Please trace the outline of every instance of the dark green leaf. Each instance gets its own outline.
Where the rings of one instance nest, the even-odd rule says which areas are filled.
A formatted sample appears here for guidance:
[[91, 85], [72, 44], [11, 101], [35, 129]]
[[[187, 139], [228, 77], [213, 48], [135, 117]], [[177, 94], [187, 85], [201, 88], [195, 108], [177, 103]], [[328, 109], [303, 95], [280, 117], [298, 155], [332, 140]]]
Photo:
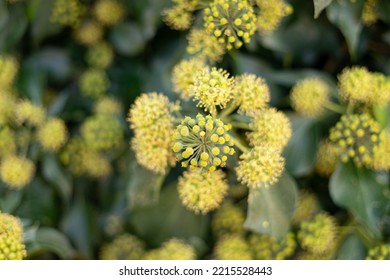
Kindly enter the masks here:
[[339, 164], [330, 179], [330, 193], [333, 200], [336, 204], [349, 210], [358, 222], [362, 224], [370, 232], [372, 237], [376, 238], [380, 238], [381, 234], [382, 218], [383, 220], [386, 210], [386, 205], [389, 198], [386, 196], [386, 182], [380, 181], [380, 176], [373, 171], [363, 168], [357, 168], [352, 162], [345, 164]]
[[[2, 26], [0, 29], [0, 53], [4, 51], [14, 51], [14, 45], [19, 42], [19, 41], [25, 33], [28, 27], [28, 23], [23, 10], [20, 5], [15, 5], [9, 9], [8, 18], [6, 23], [2, 22]], [[6, 13], [2, 14], [7, 17]]]
[[53, 154], [45, 154], [42, 161], [42, 174], [46, 180], [56, 187], [58, 192], [61, 196], [64, 201], [68, 202], [71, 196], [72, 190], [72, 184], [70, 178], [61, 167], [56, 156]]
[[351, 56], [354, 61], [357, 57], [359, 44], [360, 35], [363, 27], [360, 19], [361, 17], [361, 13], [362, 1], [352, 2], [348, 0], [340, 0], [336, 1], [333, 1], [331, 5], [327, 9], [327, 15], [330, 21], [338, 27], [343, 34], [347, 42], [348, 48]]
[[20, 204], [22, 200], [23, 192], [21, 191], [16, 191], [18, 190], [14, 191], [10, 191], [8, 192], [0, 198], [0, 209], [2, 212], [9, 213], [13, 213]]
[[286, 172], [284, 172], [278, 183], [268, 188], [249, 189], [248, 206], [248, 211], [246, 220], [244, 225], [248, 230], [271, 235], [279, 239], [285, 237], [290, 228], [290, 221], [295, 209], [295, 206], [297, 194], [297, 186], [295, 180]]
[[292, 124], [293, 134], [290, 140], [288, 145], [285, 149], [283, 154], [286, 159], [286, 168], [289, 172], [295, 176], [302, 176], [306, 175], [311, 172], [314, 166], [316, 158], [317, 149], [320, 140], [318, 128], [317, 127], [318, 125], [315, 119], [304, 118], [293, 115], [291, 115], [290, 119]]
[[137, 233], [152, 246], [157, 246], [173, 236], [184, 238], [199, 237], [203, 239], [207, 233], [208, 217], [201, 214], [197, 215], [185, 209], [180, 200], [175, 185], [170, 185], [163, 189], [161, 193], [159, 203], [155, 206], [140, 208], [130, 214], [129, 220], [136, 230]]
[[320, 14], [326, 7], [330, 5], [333, 0], [313, 0], [314, 4], [314, 18], [318, 18]]
[[139, 26], [135, 23], [122, 23], [124, 24], [117, 25], [113, 28], [110, 34], [110, 39], [113, 44], [115, 49], [121, 54], [130, 56], [138, 54], [144, 47], [146, 43], [146, 41]]
[[365, 258], [366, 254], [366, 250], [364, 244], [357, 234], [351, 234], [345, 239], [340, 248], [337, 254], [337, 259], [342, 260], [360, 260]]
[[64, 234], [54, 228], [42, 227], [37, 230], [36, 234], [35, 245], [35, 249], [47, 250], [56, 254], [62, 259], [71, 259], [74, 254], [74, 250], [71, 245], [69, 240]]

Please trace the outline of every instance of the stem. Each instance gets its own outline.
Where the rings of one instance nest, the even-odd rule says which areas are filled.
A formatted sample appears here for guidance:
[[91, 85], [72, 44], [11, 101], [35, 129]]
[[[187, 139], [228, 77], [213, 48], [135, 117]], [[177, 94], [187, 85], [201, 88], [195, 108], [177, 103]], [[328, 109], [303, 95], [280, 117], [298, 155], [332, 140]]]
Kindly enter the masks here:
[[227, 123], [230, 123], [233, 127], [242, 129], [247, 130], [252, 130], [249, 124], [245, 123], [237, 122], [233, 121], [231, 121]]
[[230, 134], [232, 140], [234, 140], [234, 145], [240, 150], [244, 153], [249, 151], [250, 149], [247, 145], [242, 142], [241, 139], [237, 138]]
[[354, 109], [354, 105], [351, 104], [353, 103], [348, 103], [347, 109], [346, 112], [348, 114], [352, 114], [352, 113]]
[[226, 117], [236, 110], [238, 106], [233, 102], [232, 102], [223, 110], [222, 110], [218, 116], [218, 117], [222, 119]]
[[336, 113], [343, 114], [346, 112], [345, 107], [342, 106], [336, 103], [334, 103], [329, 101], [327, 102], [323, 105], [326, 109], [327, 109]]

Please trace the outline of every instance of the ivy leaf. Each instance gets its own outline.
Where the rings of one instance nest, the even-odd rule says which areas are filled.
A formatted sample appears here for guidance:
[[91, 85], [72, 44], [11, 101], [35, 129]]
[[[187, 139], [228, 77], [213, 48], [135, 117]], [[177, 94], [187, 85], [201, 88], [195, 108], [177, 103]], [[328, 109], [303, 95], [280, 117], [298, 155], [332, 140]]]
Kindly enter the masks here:
[[386, 179], [384, 179], [382, 183], [380, 176], [373, 171], [365, 168], [358, 169], [353, 163], [350, 162], [346, 164], [339, 164], [330, 179], [330, 194], [333, 200], [336, 204], [349, 210], [358, 222], [362, 224], [371, 234], [375, 239], [379, 239], [381, 236], [381, 230], [383, 219], [386, 213], [386, 206], [389, 199]]
[[351, 234], [345, 239], [340, 248], [337, 254], [337, 259], [344, 260], [361, 260], [365, 258], [366, 254], [366, 250], [364, 244], [357, 234]]
[[314, 4], [314, 18], [318, 18], [320, 14], [324, 9], [330, 5], [333, 0], [313, 0]]
[[295, 205], [297, 196], [297, 185], [294, 179], [286, 172], [284, 172], [278, 183], [268, 188], [264, 188], [250, 189], [249, 193], [247, 218], [244, 225], [248, 230], [271, 235], [278, 239], [284, 238], [290, 228], [290, 221], [295, 209]]

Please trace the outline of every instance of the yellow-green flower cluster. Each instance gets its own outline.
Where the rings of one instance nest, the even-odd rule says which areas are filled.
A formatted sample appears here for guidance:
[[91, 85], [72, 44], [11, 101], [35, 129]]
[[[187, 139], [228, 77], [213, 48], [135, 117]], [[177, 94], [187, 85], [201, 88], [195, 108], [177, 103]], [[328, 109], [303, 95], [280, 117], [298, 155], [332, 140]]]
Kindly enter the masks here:
[[247, 136], [252, 146], [269, 146], [281, 150], [286, 146], [292, 134], [292, 130], [290, 121], [284, 113], [273, 108], [270, 108], [265, 110], [253, 113], [253, 120], [250, 124], [251, 132], [247, 133]]
[[263, 234], [251, 234], [248, 238], [248, 243], [251, 249], [252, 253], [254, 259], [261, 260], [281, 260], [286, 259], [294, 254], [296, 247], [296, 242], [293, 233], [288, 233], [284, 239], [280, 241], [274, 240], [276, 239], [271, 236]]
[[24, 244], [23, 239], [23, 229], [21, 223], [19, 219], [9, 214], [1, 213], [0, 211], [0, 260], [22, 260], [27, 255]]
[[192, 170], [184, 172], [183, 177], [179, 177], [178, 187], [178, 191], [181, 202], [184, 206], [197, 214], [199, 213], [206, 214], [209, 212], [214, 210], [220, 206], [227, 192], [228, 186], [224, 178], [225, 176], [221, 170], [214, 171], [216, 172], [206, 173], [202, 172], [201, 169], [192, 169]]
[[90, 47], [87, 53], [86, 59], [88, 63], [91, 67], [101, 68], [104, 69], [110, 66], [113, 60], [114, 54], [112, 47], [106, 42], [100, 42]]
[[215, 236], [219, 238], [223, 236], [232, 234], [233, 235], [241, 235], [245, 232], [243, 227], [245, 219], [243, 211], [232, 203], [230, 202], [226, 202], [216, 211], [213, 217], [211, 225], [212, 231]]
[[81, 128], [81, 135], [86, 144], [92, 149], [98, 151], [103, 151], [114, 150], [120, 147], [122, 143], [123, 137], [123, 130], [121, 125], [119, 121], [116, 117], [108, 115], [96, 115], [90, 117], [86, 119]]
[[120, 22], [124, 19], [125, 14], [124, 12], [125, 10], [123, 6], [119, 1], [115, 0], [99, 0], [95, 5], [93, 8], [93, 11], [96, 18], [101, 24], [107, 26], [111, 26], [116, 24]]
[[103, 29], [101, 25], [97, 22], [93, 20], [89, 20], [85, 21], [81, 24], [75, 29], [73, 34], [76, 40], [80, 43], [84, 45], [91, 46], [99, 42], [101, 39], [103, 35]]
[[205, 63], [202, 59], [195, 58], [188, 60], [183, 60], [173, 67], [172, 76], [173, 91], [178, 94], [179, 94], [182, 99], [186, 101], [193, 97], [194, 94], [191, 87], [195, 84], [196, 78], [196, 74], [207, 67]]
[[216, 40], [210, 40], [210, 35], [206, 30], [202, 29], [193, 28], [189, 33], [187, 38], [188, 40], [187, 53], [191, 54], [200, 59], [209, 61], [210, 63], [219, 62], [222, 58], [226, 51], [225, 47]]
[[43, 124], [46, 118], [46, 113], [44, 108], [38, 105], [33, 104], [33, 103], [28, 100], [22, 100], [17, 104], [16, 109], [16, 119], [19, 124], [25, 123], [32, 126], [39, 126]]
[[383, 245], [379, 245], [372, 248], [368, 251], [368, 256], [367, 254], [366, 260], [390, 260], [390, 245], [388, 244], [381, 244]]
[[17, 60], [12, 56], [10, 55], [0, 55], [0, 89], [6, 89], [10, 88], [14, 81], [18, 71], [19, 67]]
[[339, 153], [338, 155], [338, 150], [336, 145], [328, 141], [324, 141], [320, 142], [316, 157], [315, 171], [322, 176], [327, 177], [328, 177], [334, 172], [338, 161]]
[[8, 124], [13, 121], [17, 102], [15, 96], [10, 91], [6, 90], [4, 90], [0, 88], [0, 125]]
[[15, 135], [13, 131], [8, 127], [4, 127], [0, 126], [0, 160], [8, 156], [15, 154], [16, 150]]
[[107, 244], [102, 247], [100, 255], [100, 259], [105, 260], [141, 260], [145, 252], [145, 247], [144, 243], [135, 236], [128, 234], [124, 234], [114, 239], [111, 243]]
[[374, 146], [373, 151], [373, 159], [369, 164], [372, 169], [377, 170], [390, 170], [390, 133], [388, 132], [383, 132], [381, 135], [381, 140], [379, 144], [379, 145]]
[[327, 84], [323, 81], [317, 78], [307, 78], [300, 81], [292, 88], [290, 97], [291, 99], [291, 105], [294, 110], [298, 113], [303, 116], [310, 117], [317, 117], [322, 115], [325, 111], [324, 105], [328, 102], [329, 98], [329, 88]]
[[239, 106], [238, 113], [245, 114], [250, 114], [259, 111], [263, 110], [267, 107], [270, 100], [270, 92], [268, 86], [263, 78], [260, 78], [253, 74], [243, 74], [236, 77], [236, 80], [233, 91], [235, 103]]
[[195, 249], [190, 245], [183, 241], [177, 238], [172, 238], [162, 244], [160, 248], [155, 249], [148, 252], [144, 255], [144, 259], [149, 260], [194, 260], [196, 257]]
[[82, 94], [93, 99], [98, 99], [104, 96], [109, 88], [110, 84], [108, 77], [104, 70], [96, 68], [86, 70], [81, 76], [79, 82], [80, 90]]
[[262, 33], [268, 33], [273, 31], [277, 29], [280, 24], [282, 19], [287, 16], [291, 14], [293, 10], [292, 6], [288, 4], [283, 0], [256, 0], [257, 6], [259, 7], [259, 11], [257, 19], [257, 29]]
[[194, 101], [198, 101], [198, 106], [203, 107], [205, 111], [209, 112], [214, 116], [217, 112], [217, 106], [224, 109], [227, 104], [233, 97], [233, 92], [234, 78], [230, 76], [226, 70], [207, 67], [196, 73], [195, 81], [191, 89], [193, 93], [194, 97]]
[[94, 113], [97, 115], [106, 115], [117, 116], [121, 114], [122, 112], [122, 106], [116, 99], [109, 97], [105, 97], [100, 99], [94, 104]]
[[58, 118], [50, 118], [40, 127], [37, 132], [37, 140], [44, 150], [54, 152], [59, 150], [66, 142], [68, 138], [67, 129], [65, 124], [63, 120]]
[[280, 154], [280, 150], [276, 148], [272, 147], [262, 146], [257, 146], [252, 149], [244, 153], [240, 156], [240, 160], [237, 169], [236, 167], [237, 177], [239, 181], [241, 181], [249, 187], [251, 188], [268, 187], [278, 182], [280, 176], [281, 176], [284, 169], [285, 160]]
[[379, 18], [378, 5], [379, 0], [366, 0], [364, 3], [362, 14], [362, 20], [364, 24], [368, 26], [373, 24], [377, 22]]
[[214, 0], [208, 8], [204, 9], [204, 26], [207, 31], [222, 44], [229, 50], [233, 48], [240, 48], [245, 43], [250, 43], [250, 38], [254, 33], [256, 29], [256, 17], [253, 8], [247, 0]]
[[130, 126], [134, 131], [134, 136], [132, 142], [132, 146], [138, 163], [148, 169], [157, 173], [166, 173], [167, 167], [175, 165], [175, 158], [172, 149], [172, 135], [174, 131], [173, 122], [173, 117], [171, 113], [174, 109], [174, 104], [169, 102], [167, 97], [160, 93], [153, 92], [151, 93], [145, 93], [138, 97], [130, 109], [128, 119]]
[[302, 223], [298, 232], [297, 237], [300, 244], [302, 248], [314, 254], [323, 255], [327, 253], [332, 250], [336, 243], [337, 227], [333, 217], [325, 213], [320, 213], [311, 221], [307, 221]]
[[169, 25], [172, 29], [179, 30], [185, 30], [189, 29], [192, 23], [194, 18], [192, 12], [196, 10], [199, 0], [175, 0], [173, 6], [169, 8], [164, 10], [162, 14], [163, 18], [167, 25]]
[[230, 130], [230, 126], [226, 125], [219, 119], [215, 119], [209, 115], [205, 117], [199, 113], [195, 119], [189, 117], [185, 117], [181, 124], [177, 126], [176, 130], [173, 136], [174, 143], [172, 148], [176, 155], [177, 160], [182, 162], [183, 167], [191, 166], [191, 168], [199, 167], [204, 171], [214, 172], [218, 166], [225, 166], [229, 155], [233, 155], [235, 151], [233, 147], [234, 142], [228, 132]]
[[244, 237], [237, 235], [224, 235], [221, 239], [217, 241], [216, 246], [214, 252], [216, 259], [221, 260], [252, 260], [251, 250], [249, 246]]
[[34, 176], [35, 171], [35, 167], [34, 163], [30, 160], [26, 158], [19, 156], [12, 155], [3, 159], [0, 166], [0, 176], [2, 180], [5, 184], [11, 188], [16, 189], [20, 189], [24, 187], [29, 184]]
[[346, 115], [342, 116], [339, 122], [330, 131], [330, 140], [337, 146], [339, 157], [342, 162], [346, 162], [351, 158], [357, 166], [368, 165], [372, 162], [374, 148], [380, 141], [380, 131], [381, 133], [380, 125], [372, 118], [366, 114], [355, 114], [351, 115]]
[[364, 67], [353, 67], [344, 69], [338, 77], [338, 82], [339, 92], [343, 100], [344, 100], [353, 104], [378, 104], [383, 105], [390, 101], [390, 77], [383, 75], [382, 73], [370, 72]]
[[108, 176], [112, 170], [110, 163], [107, 158], [102, 155], [96, 151], [92, 149], [79, 137], [75, 137], [70, 139], [61, 155], [61, 159], [65, 165], [67, 165], [72, 173], [76, 175], [76, 176], [87, 175], [94, 178], [99, 178]]
[[85, 11], [85, 7], [81, 4], [79, 0], [55, 0], [52, 12], [51, 19], [52, 22], [57, 23], [61, 25], [75, 27], [79, 24], [82, 17]]
[[297, 204], [296, 202], [296, 207], [293, 218], [292, 219], [293, 224], [298, 225], [304, 222], [312, 220], [319, 211], [320, 207], [319, 208], [319, 203], [317, 198], [313, 193], [306, 191], [300, 191], [298, 195]]

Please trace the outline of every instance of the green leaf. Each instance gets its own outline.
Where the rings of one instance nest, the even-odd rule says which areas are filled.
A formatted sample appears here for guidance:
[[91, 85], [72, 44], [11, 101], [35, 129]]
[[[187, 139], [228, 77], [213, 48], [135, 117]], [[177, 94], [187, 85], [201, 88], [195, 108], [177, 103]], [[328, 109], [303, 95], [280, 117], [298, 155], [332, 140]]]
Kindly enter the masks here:
[[339, 0], [333, 2], [327, 9], [327, 15], [330, 21], [338, 27], [344, 36], [346, 40], [351, 57], [354, 61], [357, 59], [359, 43], [360, 36], [363, 26], [361, 20], [361, 15], [362, 1], [352, 2], [348, 0]]
[[284, 238], [290, 228], [290, 221], [295, 209], [295, 205], [297, 196], [297, 186], [295, 180], [286, 172], [284, 172], [278, 183], [268, 188], [249, 189], [248, 207], [248, 211], [246, 220], [244, 226], [249, 230], [265, 234], [269, 234], [278, 239]]
[[[8, 20], [1, 23], [2, 27], [0, 29], [0, 53], [4, 51], [14, 50], [14, 45], [18, 43], [25, 33], [28, 27], [28, 23], [23, 10], [22, 6], [18, 5], [13, 5], [8, 9], [8, 17], [5, 13], [3, 14]], [[2, 8], [0, 5], [0, 11]], [[0, 18], [0, 22], [2, 21]]]
[[366, 254], [366, 250], [364, 244], [357, 234], [351, 234], [345, 239], [340, 248], [337, 254], [337, 259], [342, 260], [361, 260], [365, 258]]
[[390, 16], [389, 18], [390, 10], [390, 1], [386, 0], [379, 0], [379, 2], [376, 8], [376, 10], [377, 12], [378, 10], [380, 19], [384, 21], [385, 23], [390, 24]]
[[7, 191], [0, 199], [0, 209], [2, 212], [9, 213], [13, 213], [20, 204], [22, 200], [23, 192], [21, 191], [16, 190], [14, 191]]
[[141, 28], [135, 23], [123, 23], [113, 27], [110, 34], [110, 40], [113, 44], [114, 47], [120, 54], [132, 56], [137, 54], [142, 51], [146, 43], [146, 41], [143, 35]]
[[46, 153], [42, 160], [42, 174], [45, 179], [49, 182], [56, 187], [58, 192], [64, 200], [68, 202], [71, 196], [72, 190], [72, 186], [70, 178], [61, 167], [56, 156], [53, 154]]
[[384, 182], [378, 174], [366, 168], [358, 168], [352, 163], [350, 162], [346, 164], [339, 164], [330, 179], [330, 194], [333, 200], [336, 204], [349, 210], [358, 222], [362, 224], [371, 234], [372, 238], [379, 239], [381, 236], [382, 219], [384, 218], [386, 211], [386, 205], [389, 198], [387, 195], [387, 186], [388, 182]]
[[186, 239], [194, 237], [205, 238], [208, 230], [208, 220], [207, 216], [201, 215], [196, 215], [185, 208], [182, 204], [178, 196], [177, 190], [175, 185], [170, 185], [163, 189], [161, 193], [159, 202], [157, 205], [138, 209], [131, 213], [129, 220], [139, 235], [149, 244], [153, 246], [157, 246], [173, 236]]
[[74, 253], [74, 249], [73, 249], [69, 240], [66, 235], [57, 230], [53, 228], [46, 227], [42, 227], [37, 230], [34, 245], [30, 250], [47, 250], [56, 254], [62, 259], [69, 259], [73, 257]]
[[288, 145], [285, 149], [283, 153], [286, 159], [286, 168], [289, 172], [295, 176], [302, 176], [306, 175], [311, 172], [315, 164], [317, 149], [320, 139], [318, 125], [315, 119], [304, 118], [293, 115], [291, 115], [290, 120], [291, 120], [293, 133]]
[[314, 18], [318, 18], [320, 14], [326, 7], [330, 5], [333, 0], [313, 0], [314, 4]]

